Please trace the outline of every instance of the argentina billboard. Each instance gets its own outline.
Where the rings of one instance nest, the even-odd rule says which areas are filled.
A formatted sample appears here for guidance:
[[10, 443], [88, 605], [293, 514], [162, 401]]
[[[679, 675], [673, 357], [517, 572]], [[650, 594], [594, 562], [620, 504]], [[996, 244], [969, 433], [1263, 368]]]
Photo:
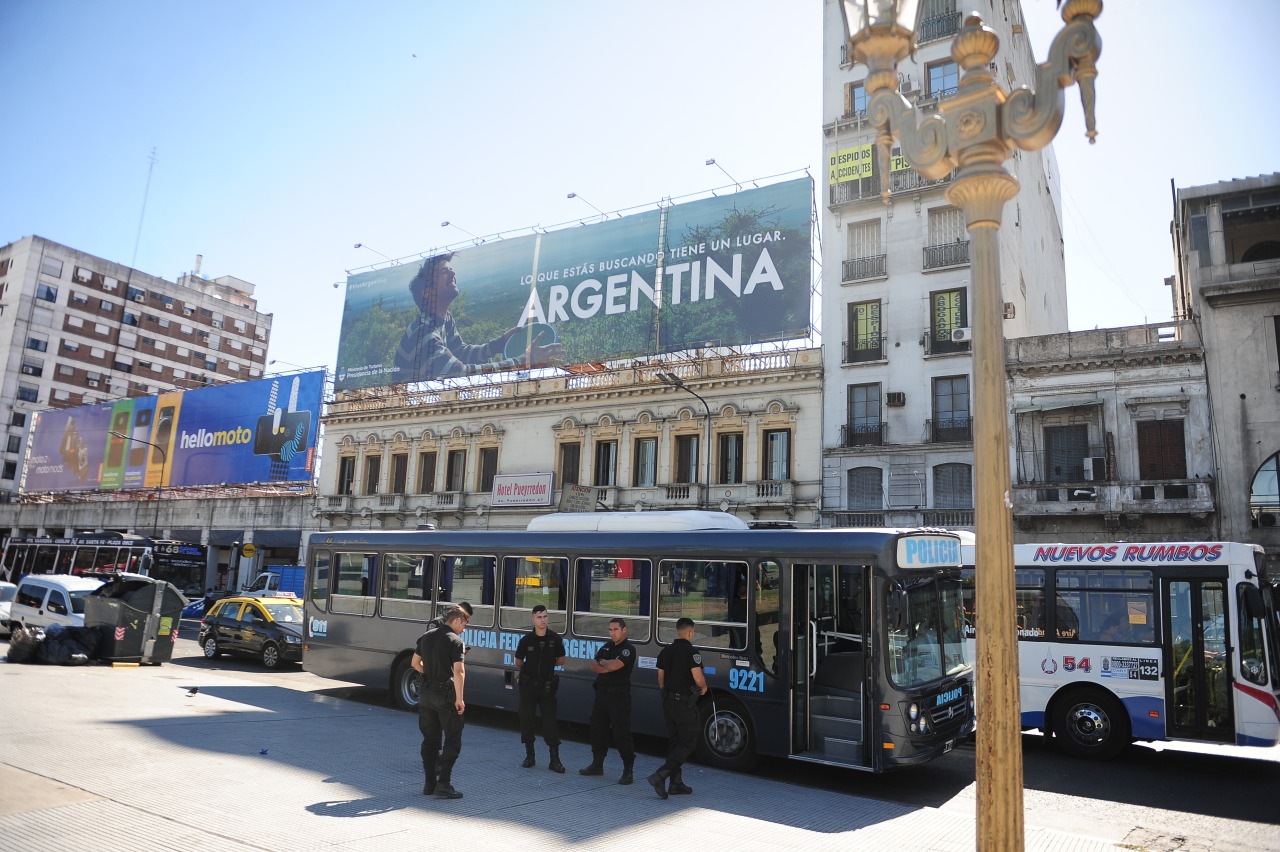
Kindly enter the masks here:
[[103, 404], [40, 412], [34, 416], [29, 438], [27, 461], [21, 489], [22, 493], [130, 489], [152, 487], [311, 481], [316, 459], [316, 440], [325, 374], [324, 369], [300, 374], [122, 400]]
[[573, 365], [714, 346], [731, 346], [804, 337], [810, 326], [812, 181], [805, 178], [688, 202], [572, 228], [494, 241], [348, 277], [335, 384], [337, 390], [377, 387], [540, 366]]

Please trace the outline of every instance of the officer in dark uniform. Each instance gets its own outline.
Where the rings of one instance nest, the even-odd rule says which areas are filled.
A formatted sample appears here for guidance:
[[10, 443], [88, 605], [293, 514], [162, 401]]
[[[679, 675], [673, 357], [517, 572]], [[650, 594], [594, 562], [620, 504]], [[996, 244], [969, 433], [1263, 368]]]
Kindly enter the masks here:
[[635, 753], [631, 729], [631, 711], [630, 682], [636, 659], [635, 647], [627, 640], [626, 622], [621, 618], [614, 618], [609, 623], [610, 641], [601, 647], [590, 664], [591, 670], [596, 673], [595, 696], [590, 722], [590, 738], [593, 760], [589, 766], [578, 770], [581, 775], [594, 776], [603, 774], [603, 764], [608, 751], [610, 733], [623, 761], [624, 771], [617, 783], [627, 785], [633, 783], [633, 770]]
[[[427, 622], [424, 629], [424, 633], [436, 627], [443, 626], [448, 610]], [[473, 614], [473, 609], [472, 605], [465, 601], [461, 601], [449, 607], [450, 609], [457, 608], [461, 608], [465, 613], [469, 621]]]
[[534, 746], [536, 714], [541, 710], [543, 738], [550, 751], [549, 770], [562, 774], [566, 770], [559, 758], [560, 741], [557, 728], [557, 694], [559, 679], [555, 670], [564, 664], [566, 648], [560, 635], [548, 628], [549, 614], [545, 605], [539, 604], [532, 609], [531, 617], [534, 629], [521, 638], [514, 655], [519, 672], [519, 715], [522, 741], [526, 754], [522, 767], [531, 768], [537, 765]]
[[660, 798], [667, 799], [669, 794], [690, 794], [694, 790], [682, 782], [682, 766], [694, 750], [698, 734], [698, 719], [697, 700], [706, 690], [701, 657], [692, 646], [695, 625], [692, 619], [683, 616], [676, 623], [677, 639], [660, 652], [657, 661], [657, 676], [662, 698], [663, 712], [669, 736], [669, 744], [667, 758], [660, 768], [647, 779]]
[[423, 737], [421, 755], [425, 776], [423, 794], [445, 799], [458, 799], [464, 795], [451, 785], [452, 769], [460, 754], [463, 726], [465, 673], [464, 662], [465, 647], [460, 637], [470, 619], [465, 609], [457, 605], [441, 616], [443, 624], [432, 627], [419, 638], [412, 662], [413, 667], [423, 675], [419, 695], [419, 725]]

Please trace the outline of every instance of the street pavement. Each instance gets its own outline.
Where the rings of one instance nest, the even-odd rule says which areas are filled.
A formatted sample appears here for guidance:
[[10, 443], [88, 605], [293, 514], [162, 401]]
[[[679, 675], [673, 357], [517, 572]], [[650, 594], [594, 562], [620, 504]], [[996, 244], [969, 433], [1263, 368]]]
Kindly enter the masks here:
[[[588, 745], [567, 740], [561, 748], [567, 774], [548, 772], [545, 747], [538, 743], [539, 767], [520, 769], [521, 750], [512, 731], [468, 724], [453, 783], [466, 797], [452, 801], [423, 797], [417, 721], [411, 714], [325, 695], [340, 683], [307, 676], [294, 688], [263, 684], [224, 673], [175, 665], [57, 667], [0, 663], [4, 724], [0, 734], [0, 851], [100, 850], [371, 850], [428, 849], [689, 850], [914, 850], [944, 852], [975, 849], [975, 815], [964, 803], [940, 808], [915, 807], [689, 764], [684, 777], [696, 793], [661, 801], [643, 778], [658, 767], [657, 758], [640, 756], [633, 786], [619, 786], [620, 762], [612, 751], [603, 777], [580, 777], [575, 770], [591, 761]], [[1087, 836], [1040, 825], [1027, 813], [1026, 848], [1038, 852], [1114, 851], [1125, 839], [1120, 828], [1111, 836]]]

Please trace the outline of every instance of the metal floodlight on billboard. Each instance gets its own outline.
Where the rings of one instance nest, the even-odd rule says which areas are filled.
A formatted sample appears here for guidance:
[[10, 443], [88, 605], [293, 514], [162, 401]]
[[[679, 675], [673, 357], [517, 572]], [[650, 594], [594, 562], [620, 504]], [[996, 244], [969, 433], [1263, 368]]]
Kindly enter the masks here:
[[713, 158], [712, 158], [705, 161], [705, 165], [709, 166], [713, 165], [720, 169], [735, 185], [738, 189], [742, 189], [742, 185], [731, 175]]

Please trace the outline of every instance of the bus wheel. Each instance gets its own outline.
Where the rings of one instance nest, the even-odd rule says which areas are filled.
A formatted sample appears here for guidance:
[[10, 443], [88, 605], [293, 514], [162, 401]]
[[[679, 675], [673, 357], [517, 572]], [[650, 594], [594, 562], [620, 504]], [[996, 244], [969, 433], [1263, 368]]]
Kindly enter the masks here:
[[416, 712], [418, 708], [420, 679], [419, 673], [412, 667], [411, 658], [407, 655], [399, 660], [394, 667], [391, 688], [391, 696], [393, 705], [399, 709], [411, 712]]
[[1076, 689], [1065, 692], [1054, 701], [1053, 732], [1064, 752], [1078, 758], [1103, 760], [1113, 758], [1131, 741], [1128, 715], [1120, 702], [1108, 693], [1093, 689]]
[[700, 731], [696, 747], [696, 753], [700, 761], [708, 765], [724, 769], [743, 771], [750, 769], [758, 760], [754, 735], [749, 718], [742, 704], [733, 698], [719, 696], [700, 703]]

